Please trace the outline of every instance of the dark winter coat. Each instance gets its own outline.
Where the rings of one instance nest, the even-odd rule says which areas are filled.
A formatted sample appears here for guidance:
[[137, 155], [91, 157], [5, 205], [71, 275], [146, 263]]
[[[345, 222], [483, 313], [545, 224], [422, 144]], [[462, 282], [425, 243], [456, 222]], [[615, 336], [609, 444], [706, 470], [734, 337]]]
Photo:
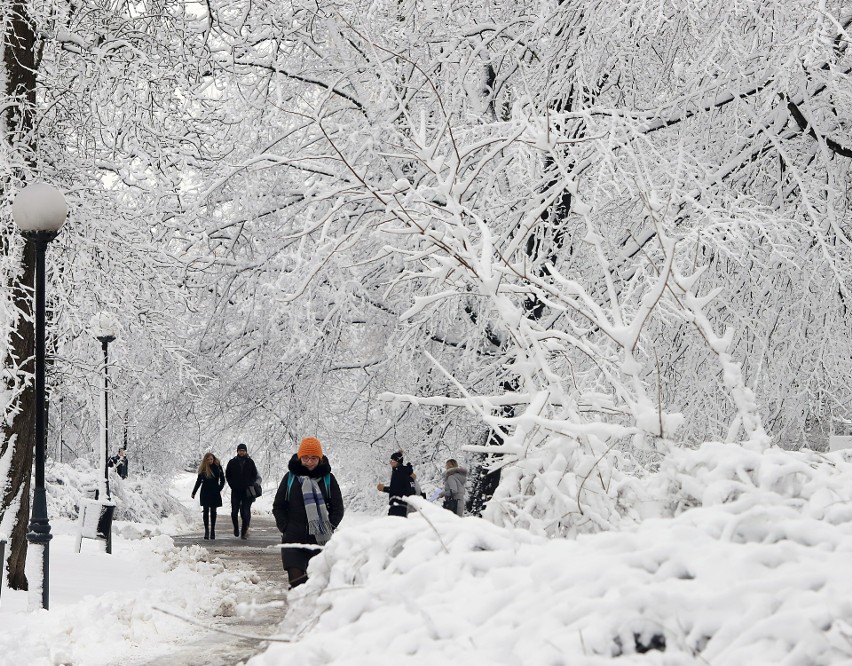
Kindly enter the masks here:
[[213, 464], [209, 467], [212, 473], [209, 478], [203, 474], [198, 475], [192, 494], [194, 497], [200, 486], [200, 505], [203, 507], [222, 507], [222, 502], [221, 491], [224, 487], [225, 483], [225, 478], [221, 466]]
[[129, 467], [127, 458], [116, 455], [108, 458], [108, 467], [115, 467], [117, 473], [122, 479], [126, 479], [128, 475], [128, 469]]
[[[289, 473], [284, 475], [274, 498], [272, 511], [278, 528], [282, 533], [282, 543], [293, 543], [316, 544], [316, 538], [308, 532], [307, 516], [299, 477], [307, 476], [316, 479], [327, 508], [329, 519], [333, 529], [337, 528], [343, 518], [344, 510], [341, 490], [333, 474], [328, 460], [325, 456], [313, 471], [308, 470], [295, 454], [288, 463]], [[282, 552], [283, 567], [307, 570], [308, 562], [319, 551], [290, 548], [284, 548]], [[288, 478], [293, 477], [288, 490]], [[328, 474], [328, 488], [324, 479]]]
[[[238, 455], [230, 460], [226, 466], [225, 477], [234, 497], [239, 496], [246, 496], [246, 490], [249, 486], [253, 485], [258, 476], [258, 470], [253, 460], [248, 456], [242, 458]], [[249, 500], [254, 500], [250, 496]]]
[[389, 494], [389, 515], [395, 515], [406, 516], [408, 509], [407, 504], [398, 498], [414, 495], [414, 479], [412, 478], [413, 468], [411, 464], [401, 464], [392, 469], [390, 484], [385, 485], [383, 491]]

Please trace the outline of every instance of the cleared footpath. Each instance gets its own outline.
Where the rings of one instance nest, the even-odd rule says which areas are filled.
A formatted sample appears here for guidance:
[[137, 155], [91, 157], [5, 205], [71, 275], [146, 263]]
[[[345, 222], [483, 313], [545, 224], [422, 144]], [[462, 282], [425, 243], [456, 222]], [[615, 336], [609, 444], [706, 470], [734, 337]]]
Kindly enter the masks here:
[[286, 603], [287, 578], [282, 568], [279, 549], [273, 547], [280, 543], [280, 535], [271, 516], [253, 515], [248, 538], [243, 540], [233, 536], [229, 513], [219, 514], [216, 541], [204, 541], [199, 534], [174, 537], [174, 542], [177, 547], [200, 545], [209, 551], [212, 559], [219, 558], [227, 569], [251, 569], [257, 573], [259, 580], [255, 590], [243, 598], [237, 597], [237, 603], [255, 603], [257, 608], [246, 616], [239, 615], [215, 617], [209, 621], [209, 632], [171, 653], [153, 661], [133, 662], [139, 666], [234, 666], [265, 650], [268, 644], [255, 638], [242, 638], [227, 632], [252, 636], [269, 636], [274, 634], [285, 613]]

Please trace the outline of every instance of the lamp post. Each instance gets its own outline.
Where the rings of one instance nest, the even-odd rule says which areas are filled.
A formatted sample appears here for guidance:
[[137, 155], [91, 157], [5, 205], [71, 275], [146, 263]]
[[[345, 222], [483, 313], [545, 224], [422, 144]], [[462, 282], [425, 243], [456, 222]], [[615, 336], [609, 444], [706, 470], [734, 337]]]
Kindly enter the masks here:
[[115, 340], [118, 334], [119, 326], [115, 319], [108, 313], [102, 312], [94, 315], [90, 322], [90, 329], [92, 334], [101, 344], [103, 356], [103, 383], [100, 410], [100, 464], [103, 476], [99, 493], [99, 498], [107, 502], [111, 501], [108, 473], [109, 443], [108, 411], [109, 388], [109, 374], [108, 370], [109, 364], [108, 347], [109, 343]]
[[[41, 591], [41, 608], [49, 609], [49, 544], [52, 537], [48, 519], [44, 475], [46, 437], [45, 398], [45, 258], [47, 244], [54, 239], [65, 221], [68, 209], [63, 195], [59, 190], [45, 183], [32, 183], [17, 194], [12, 205], [12, 215], [15, 223], [27, 242], [34, 244], [36, 262], [35, 293], [35, 484], [31, 517], [27, 534], [30, 556], [41, 557], [42, 585], [30, 585], [32, 592]], [[30, 594], [30, 605], [35, 606], [34, 594]]]

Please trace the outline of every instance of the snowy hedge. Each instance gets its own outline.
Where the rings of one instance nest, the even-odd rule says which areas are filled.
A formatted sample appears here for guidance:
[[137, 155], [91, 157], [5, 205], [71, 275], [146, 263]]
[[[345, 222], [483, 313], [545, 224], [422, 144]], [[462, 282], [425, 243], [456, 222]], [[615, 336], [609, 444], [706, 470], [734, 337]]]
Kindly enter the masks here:
[[[116, 505], [114, 519], [118, 521], [129, 521], [147, 524], [158, 524], [168, 517], [189, 517], [189, 510], [169, 494], [169, 484], [159, 477], [149, 476], [131, 477], [123, 480], [110, 470], [110, 490]], [[51, 462], [45, 471], [45, 484], [48, 500], [50, 516], [77, 519], [81, 500], [93, 498], [92, 491], [97, 488], [101, 473], [81, 457], [70, 464]]]

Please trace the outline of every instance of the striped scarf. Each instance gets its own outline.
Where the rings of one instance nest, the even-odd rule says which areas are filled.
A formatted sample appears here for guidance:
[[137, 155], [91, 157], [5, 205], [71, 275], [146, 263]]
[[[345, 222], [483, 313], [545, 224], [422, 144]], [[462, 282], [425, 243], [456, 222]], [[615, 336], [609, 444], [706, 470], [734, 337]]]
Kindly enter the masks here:
[[332, 536], [332, 530], [325, 501], [316, 479], [305, 476], [299, 477], [304, 502], [308, 525], [308, 533], [315, 537], [317, 544], [322, 545], [326, 544]]

